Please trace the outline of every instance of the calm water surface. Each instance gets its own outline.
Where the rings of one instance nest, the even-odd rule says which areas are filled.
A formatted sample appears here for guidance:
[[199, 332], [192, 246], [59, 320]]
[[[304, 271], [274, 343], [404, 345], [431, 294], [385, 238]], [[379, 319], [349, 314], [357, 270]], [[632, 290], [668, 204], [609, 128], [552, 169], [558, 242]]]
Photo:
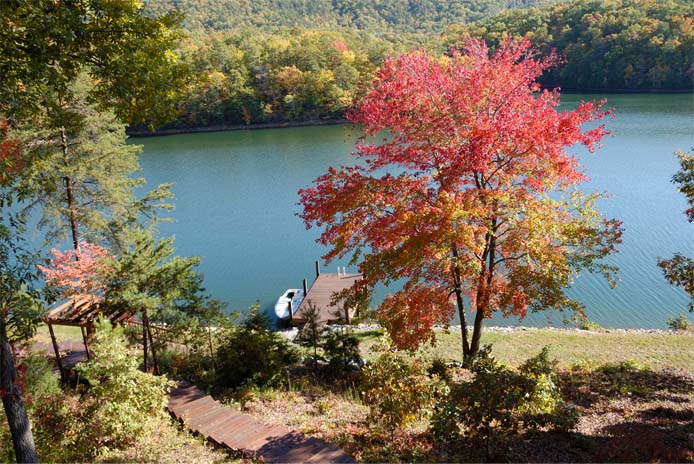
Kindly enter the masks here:
[[[149, 185], [175, 181], [176, 209], [173, 215], [175, 222], [161, 225], [161, 235], [175, 235], [178, 253], [185, 256], [198, 255], [202, 257], [206, 288], [214, 297], [228, 302], [231, 310], [243, 310], [257, 301], [267, 311], [285, 288], [301, 286], [301, 279], [313, 277], [313, 264], [326, 250], [314, 241], [320, 232], [306, 229], [296, 214], [299, 210], [297, 190], [308, 185], [330, 166], [353, 163], [351, 155], [357, 134], [350, 127], [329, 126], [180, 135], [133, 140], [144, 145], [141, 161]], [[608, 106], [615, 108], [616, 116], [605, 121], [612, 134], [603, 140], [603, 147], [593, 155], [577, 149], [590, 180], [584, 190], [608, 190], [612, 197], [602, 202], [600, 208], [606, 216], [623, 220], [625, 231], [620, 252], [608, 260], [621, 268], [619, 285], [613, 290], [600, 278], [584, 273], [575, 282], [570, 293], [585, 305], [589, 318], [606, 327], [643, 328], [664, 327], [666, 319], [686, 309], [687, 299], [682, 291], [667, 285], [656, 263], [658, 257], [668, 257], [677, 251], [694, 256], [694, 224], [689, 224], [682, 212], [687, 206], [684, 198], [669, 180], [678, 167], [674, 152], [694, 147], [694, 95], [608, 95]], [[544, 313], [529, 316], [522, 323], [527, 325], [560, 325], [563, 316]], [[564, 95], [562, 101], [566, 107], [573, 107], [580, 100], [600, 99], [603, 95]], [[518, 324], [516, 320], [495, 320], [494, 324]], [[387, 293], [385, 289], [375, 295], [375, 304]], [[333, 263], [326, 271], [335, 272], [339, 263]]]

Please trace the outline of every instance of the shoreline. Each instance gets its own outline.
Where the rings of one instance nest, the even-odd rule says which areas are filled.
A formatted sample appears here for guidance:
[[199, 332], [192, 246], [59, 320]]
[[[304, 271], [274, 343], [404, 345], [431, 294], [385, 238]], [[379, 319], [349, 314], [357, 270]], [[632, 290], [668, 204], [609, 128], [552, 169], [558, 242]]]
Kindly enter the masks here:
[[[351, 124], [345, 117], [341, 118], [327, 119], [312, 119], [300, 121], [291, 121], [264, 123], [225, 125], [227, 124], [200, 127], [159, 129], [154, 131], [142, 130], [132, 130], [126, 129], [126, 134], [131, 138], [150, 137], [202, 133], [207, 133], [233, 131], [289, 128], [302, 127], [310, 127], [332, 125]], [[693, 95], [694, 91], [689, 89], [582, 89], [561, 88], [562, 93], [571, 94], [592, 94], [607, 95], [612, 94], [623, 95], [628, 94], [633, 95], [642, 94], [646, 95], [661, 94], [670, 94]], [[551, 89], [555, 87], [547, 87], [547, 89]]]
[[[667, 329], [641, 329], [607, 328], [600, 330], [586, 330], [575, 327], [531, 327], [517, 326], [513, 327], [493, 326], [483, 327], [482, 333], [486, 332], [503, 333], [514, 333], [547, 331], [556, 332], [562, 334], [575, 334], [598, 335], [618, 334], [633, 335], [643, 334], [658, 335], [670, 335], [689, 336], [694, 337], [694, 331], [675, 331]], [[381, 325], [374, 323], [361, 323], [354, 325], [344, 326], [337, 324], [328, 325], [327, 327], [333, 329], [347, 327], [356, 332], [365, 332], [382, 330]], [[277, 332], [286, 336], [298, 331], [298, 328], [294, 327], [288, 329], [278, 329]], [[450, 325], [447, 330], [450, 332], [460, 331], [460, 325]], [[446, 328], [442, 326], [435, 326], [434, 330], [440, 332], [446, 331]], [[467, 328], [472, 331], [472, 325]]]
[[342, 118], [337, 119], [326, 119], [269, 123], [242, 125], [221, 125], [187, 128], [177, 128], [158, 130], [152, 132], [145, 130], [136, 130], [132, 131], [126, 130], [126, 134], [131, 138], [152, 137], [187, 134], [250, 130], [275, 129], [301, 127], [308, 127], [349, 124], [349, 120]]

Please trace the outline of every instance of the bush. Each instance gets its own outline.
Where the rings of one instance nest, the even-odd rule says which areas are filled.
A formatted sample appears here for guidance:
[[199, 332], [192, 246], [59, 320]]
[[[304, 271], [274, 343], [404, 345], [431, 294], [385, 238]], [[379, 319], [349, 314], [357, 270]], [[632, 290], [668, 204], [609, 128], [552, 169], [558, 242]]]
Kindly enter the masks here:
[[604, 328], [595, 322], [591, 320], [588, 317], [584, 316], [578, 319], [577, 323], [579, 330], [593, 331], [597, 332], [604, 331]]
[[516, 371], [497, 362], [490, 354], [491, 348], [486, 345], [471, 364], [472, 380], [451, 386], [450, 393], [437, 406], [430, 422], [430, 431], [437, 440], [449, 440], [459, 436], [461, 428], [467, 436], [483, 441], [486, 445], [488, 458], [490, 440], [495, 437], [499, 438], [507, 434], [540, 427], [568, 429], [575, 425], [577, 417], [572, 407], [563, 401], [560, 390], [556, 383], [555, 362], [549, 360], [548, 349], [544, 348], [541, 353], [527, 361]]
[[32, 402], [41, 398], [59, 393], [60, 389], [59, 377], [54, 372], [52, 363], [42, 356], [35, 353], [29, 353], [27, 357], [22, 360], [18, 370], [23, 373], [26, 384], [26, 397], [27, 405], [31, 410]]
[[130, 447], [143, 437], [148, 437], [168, 418], [165, 411], [167, 400], [166, 392], [171, 383], [164, 377], [156, 377], [140, 371], [138, 357], [126, 348], [122, 328], [112, 328], [109, 321], [98, 324], [92, 360], [77, 367], [79, 373], [88, 380], [91, 386], [80, 398], [60, 393], [45, 396], [37, 403], [34, 416], [36, 440], [40, 458], [45, 461], [80, 461], [91, 460], [103, 454]]
[[328, 362], [328, 371], [334, 375], [338, 375], [348, 371], [358, 369], [362, 367], [362, 360], [359, 347], [359, 339], [347, 328], [341, 327], [326, 331], [322, 345], [323, 349]]
[[449, 369], [446, 363], [443, 359], [439, 358], [434, 358], [431, 362], [431, 364], [428, 370], [429, 375], [432, 376], [436, 375], [442, 380], [447, 383], [452, 383], [452, 378]]
[[367, 365], [363, 370], [362, 391], [364, 403], [370, 407], [368, 422], [376, 432], [387, 432], [392, 438], [396, 430], [409, 424], [431, 407], [444, 387], [438, 379], [428, 376], [423, 362], [416, 358], [410, 360], [402, 356], [389, 345], [386, 341], [383, 346], [375, 348], [381, 353], [375, 361]]
[[667, 324], [670, 330], [677, 331], [690, 331], [694, 330], [694, 325], [687, 317], [684, 313], [680, 313], [677, 317], [670, 318], [667, 320]]
[[296, 362], [298, 358], [296, 351], [290, 347], [288, 343], [282, 336], [267, 329], [267, 322], [259, 313], [256, 307], [241, 326], [228, 328], [226, 333], [217, 352], [217, 373], [216, 378], [218, 386], [226, 388], [235, 388], [245, 385], [267, 386], [277, 384], [282, 377], [282, 372], [287, 365]]

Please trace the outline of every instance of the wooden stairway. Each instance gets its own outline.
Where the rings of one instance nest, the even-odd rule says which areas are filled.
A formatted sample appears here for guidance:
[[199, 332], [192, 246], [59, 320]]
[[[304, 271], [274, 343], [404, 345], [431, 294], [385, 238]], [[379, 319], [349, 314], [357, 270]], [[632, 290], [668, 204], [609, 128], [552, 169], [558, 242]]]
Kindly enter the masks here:
[[191, 430], [205, 436], [210, 440], [221, 446], [240, 451], [249, 456], [262, 457], [265, 462], [324, 462], [351, 463], [356, 462], [339, 447], [315, 438], [308, 438], [285, 427], [265, 425], [249, 415], [233, 410], [223, 405], [191, 384], [182, 383], [169, 393], [168, 409], [178, 419], [185, 422]]

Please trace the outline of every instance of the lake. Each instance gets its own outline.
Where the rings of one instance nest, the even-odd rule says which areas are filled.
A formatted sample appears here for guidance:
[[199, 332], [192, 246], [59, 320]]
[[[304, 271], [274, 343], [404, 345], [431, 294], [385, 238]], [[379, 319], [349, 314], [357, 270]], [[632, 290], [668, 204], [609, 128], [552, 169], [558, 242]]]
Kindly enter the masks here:
[[[314, 277], [314, 263], [326, 250], [314, 242], [320, 232], [314, 229], [307, 230], [296, 215], [299, 211], [297, 190], [308, 185], [329, 167], [354, 163], [351, 155], [358, 132], [346, 125], [224, 132], [132, 139], [133, 143], [145, 145], [141, 160], [144, 175], [150, 186], [165, 182], [175, 182], [176, 209], [172, 214], [175, 222], [162, 224], [160, 230], [163, 236], [175, 235], [178, 255], [201, 255], [206, 290], [215, 298], [228, 302], [231, 310], [244, 310], [257, 301], [267, 311], [286, 288], [300, 288], [302, 279]], [[686, 201], [669, 180], [679, 167], [674, 153], [677, 149], [687, 151], [694, 146], [694, 98], [693, 94], [661, 95], [592, 95], [564, 94], [561, 101], [567, 108], [575, 106], [579, 100], [608, 98], [607, 106], [615, 109], [616, 118], [607, 118], [606, 124], [612, 135], [603, 139], [603, 146], [592, 155], [576, 149], [590, 179], [583, 190], [607, 190], [612, 196], [598, 205], [605, 216], [622, 219], [625, 232], [619, 253], [607, 261], [621, 267], [618, 287], [611, 290], [604, 280], [586, 273], [580, 275], [570, 290], [571, 294], [585, 305], [588, 318], [603, 326], [625, 328], [665, 328], [666, 319], [686, 310], [688, 300], [684, 292], [667, 284], [656, 264], [658, 257], [670, 257], [675, 251], [694, 256], [694, 224], [689, 224], [685, 218]], [[561, 325], [562, 315], [547, 313], [529, 315], [522, 323], [526, 325]], [[519, 321], [495, 319], [494, 325], [516, 325]], [[333, 263], [325, 271], [332, 272], [346, 263]], [[375, 296], [375, 304], [388, 292], [382, 288]]]

